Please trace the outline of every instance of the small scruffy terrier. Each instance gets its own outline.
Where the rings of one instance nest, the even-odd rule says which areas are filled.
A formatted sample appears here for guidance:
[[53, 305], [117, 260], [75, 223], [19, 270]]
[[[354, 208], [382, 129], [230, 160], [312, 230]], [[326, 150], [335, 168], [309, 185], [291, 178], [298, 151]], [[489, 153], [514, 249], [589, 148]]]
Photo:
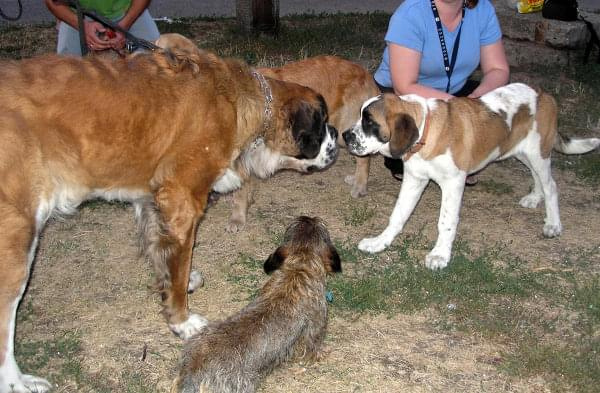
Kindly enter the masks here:
[[223, 321], [211, 323], [185, 344], [179, 374], [173, 384], [171, 393], [191, 393], [202, 392], [225, 393], [254, 393], [263, 377], [283, 362], [294, 356], [313, 359], [317, 357], [325, 336], [327, 323], [326, 274], [341, 271], [340, 257], [331, 242], [329, 234], [321, 219], [302, 216], [295, 219], [285, 232], [284, 242], [264, 263], [265, 272], [272, 275], [254, 300], [240, 311]]

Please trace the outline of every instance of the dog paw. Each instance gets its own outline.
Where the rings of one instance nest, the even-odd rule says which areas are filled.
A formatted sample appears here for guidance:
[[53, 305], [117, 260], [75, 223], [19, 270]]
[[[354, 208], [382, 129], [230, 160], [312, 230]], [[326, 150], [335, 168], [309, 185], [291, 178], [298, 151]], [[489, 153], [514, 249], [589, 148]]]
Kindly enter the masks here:
[[425, 259], [425, 263], [426, 267], [432, 270], [439, 270], [445, 268], [448, 264], [450, 259], [444, 256], [431, 253], [427, 255]]
[[11, 381], [6, 381], [8, 384], [8, 389], [4, 390], [3, 386], [0, 384], [0, 391], [4, 392], [4, 391], [12, 393], [44, 393], [49, 391], [52, 389], [52, 385], [45, 379], [31, 375], [25, 374], [21, 374], [19, 380], [15, 382]]
[[365, 238], [359, 242], [358, 249], [364, 252], [372, 253], [376, 253], [384, 250], [392, 242], [387, 242], [379, 237], [375, 237], [373, 238]]
[[231, 219], [226, 226], [225, 229], [228, 233], [237, 233], [241, 232], [245, 225], [245, 223], [238, 220]]
[[367, 189], [366, 184], [357, 184], [356, 181], [356, 177], [353, 175], [349, 175], [345, 177], [345, 183], [351, 186], [352, 186], [351, 191], [351, 196], [354, 198], [359, 198], [367, 195]]
[[519, 203], [522, 207], [527, 208], [536, 208], [543, 199], [543, 196], [539, 194], [530, 193], [522, 198]]
[[190, 274], [190, 275], [187, 292], [189, 293], [193, 293], [196, 289], [201, 288], [204, 284], [204, 279], [201, 273], [195, 270], [192, 270]]
[[344, 182], [349, 185], [352, 186], [354, 186], [355, 182], [355, 176], [353, 175], [348, 175], [344, 178]]
[[562, 231], [562, 226], [559, 224], [545, 224], [543, 228], [543, 232], [544, 236], [548, 238], [552, 238], [560, 235]]
[[197, 334], [199, 332], [208, 324], [208, 321], [203, 317], [197, 314], [190, 314], [186, 321], [178, 324], [169, 324], [169, 327], [173, 333], [174, 333], [179, 337], [186, 340]]

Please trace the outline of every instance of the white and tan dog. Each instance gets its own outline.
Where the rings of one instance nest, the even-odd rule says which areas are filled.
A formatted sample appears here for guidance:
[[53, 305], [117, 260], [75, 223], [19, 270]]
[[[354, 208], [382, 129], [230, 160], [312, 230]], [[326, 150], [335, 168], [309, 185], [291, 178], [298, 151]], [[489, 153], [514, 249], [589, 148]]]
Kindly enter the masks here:
[[436, 99], [426, 99], [413, 95], [399, 97], [391, 94], [370, 98], [363, 105], [360, 119], [354, 127], [344, 132], [343, 137], [351, 153], [360, 156], [379, 152], [385, 156], [404, 159], [404, 174], [400, 193], [386, 229], [377, 237], [363, 239], [358, 246], [362, 251], [373, 253], [384, 250], [403, 229], [430, 179], [440, 186], [442, 193], [437, 242], [424, 261], [429, 269], [443, 269], [450, 261], [452, 245], [455, 237], [466, 176], [482, 169], [491, 162], [515, 156], [531, 170], [534, 181], [533, 191], [521, 199], [520, 206], [534, 208], [545, 199], [546, 216], [543, 232], [546, 237], [559, 236], [562, 230], [556, 185], [551, 175], [551, 152], [553, 148], [564, 154], [583, 154], [600, 146], [600, 139], [594, 138], [565, 140], [557, 131], [557, 104], [550, 95], [535, 90], [524, 84], [514, 83], [494, 90], [477, 99], [455, 98], [447, 102]]

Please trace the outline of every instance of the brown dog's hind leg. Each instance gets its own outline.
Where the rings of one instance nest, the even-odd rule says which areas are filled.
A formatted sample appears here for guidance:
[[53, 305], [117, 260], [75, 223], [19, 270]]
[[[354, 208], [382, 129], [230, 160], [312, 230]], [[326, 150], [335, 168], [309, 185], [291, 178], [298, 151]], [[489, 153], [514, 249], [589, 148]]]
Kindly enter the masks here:
[[351, 191], [351, 197], [356, 198], [362, 197], [367, 195], [367, 183], [369, 175], [370, 165], [370, 156], [364, 157], [356, 157], [356, 167], [354, 175], [348, 175], [345, 179], [346, 183], [352, 186]]
[[255, 181], [252, 177], [248, 177], [242, 185], [241, 188], [233, 192], [232, 211], [229, 221], [226, 227], [226, 230], [231, 233], [236, 233], [242, 230], [246, 223], [248, 209], [253, 202], [254, 186], [253, 182]]
[[206, 320], [201, 316], [194, 314], [188, 314], [188, 289], [191, 267], [192, 251], [198, 222], [203, 214], [207, 199], [208, 191], [203, 193], [199, 196], [194, 196], [188, 188], [172, 183], [165, 183], [155, 192], [154, 207], [147, 201], [142, 207], [141, 220], [144, 251], [146, 255], [153, 263], [156, 272], [157, 288], [161, 294], [163, 305], [163, 313], [172, 331], [179, 336], [186, 339], [192, 336], [206, 325]]

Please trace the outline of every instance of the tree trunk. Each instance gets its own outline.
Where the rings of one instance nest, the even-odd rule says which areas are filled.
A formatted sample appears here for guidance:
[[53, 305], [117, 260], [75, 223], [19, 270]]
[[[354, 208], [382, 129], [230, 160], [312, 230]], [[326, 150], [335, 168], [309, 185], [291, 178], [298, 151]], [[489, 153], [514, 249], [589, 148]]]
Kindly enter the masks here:
[[248, 32], [252, 31], [252, 19], [253, 21], [252, 12], [252, 6], [253, 0], [236, 0], [236, 18], [238, 22], [239, 26], [243, 31]]
[[257, 33], [265, 33], [275, 35], [279, 32], [279, 6], [280, 0], [236, 0], [236, 16], [239, 26], [243, 31]]

